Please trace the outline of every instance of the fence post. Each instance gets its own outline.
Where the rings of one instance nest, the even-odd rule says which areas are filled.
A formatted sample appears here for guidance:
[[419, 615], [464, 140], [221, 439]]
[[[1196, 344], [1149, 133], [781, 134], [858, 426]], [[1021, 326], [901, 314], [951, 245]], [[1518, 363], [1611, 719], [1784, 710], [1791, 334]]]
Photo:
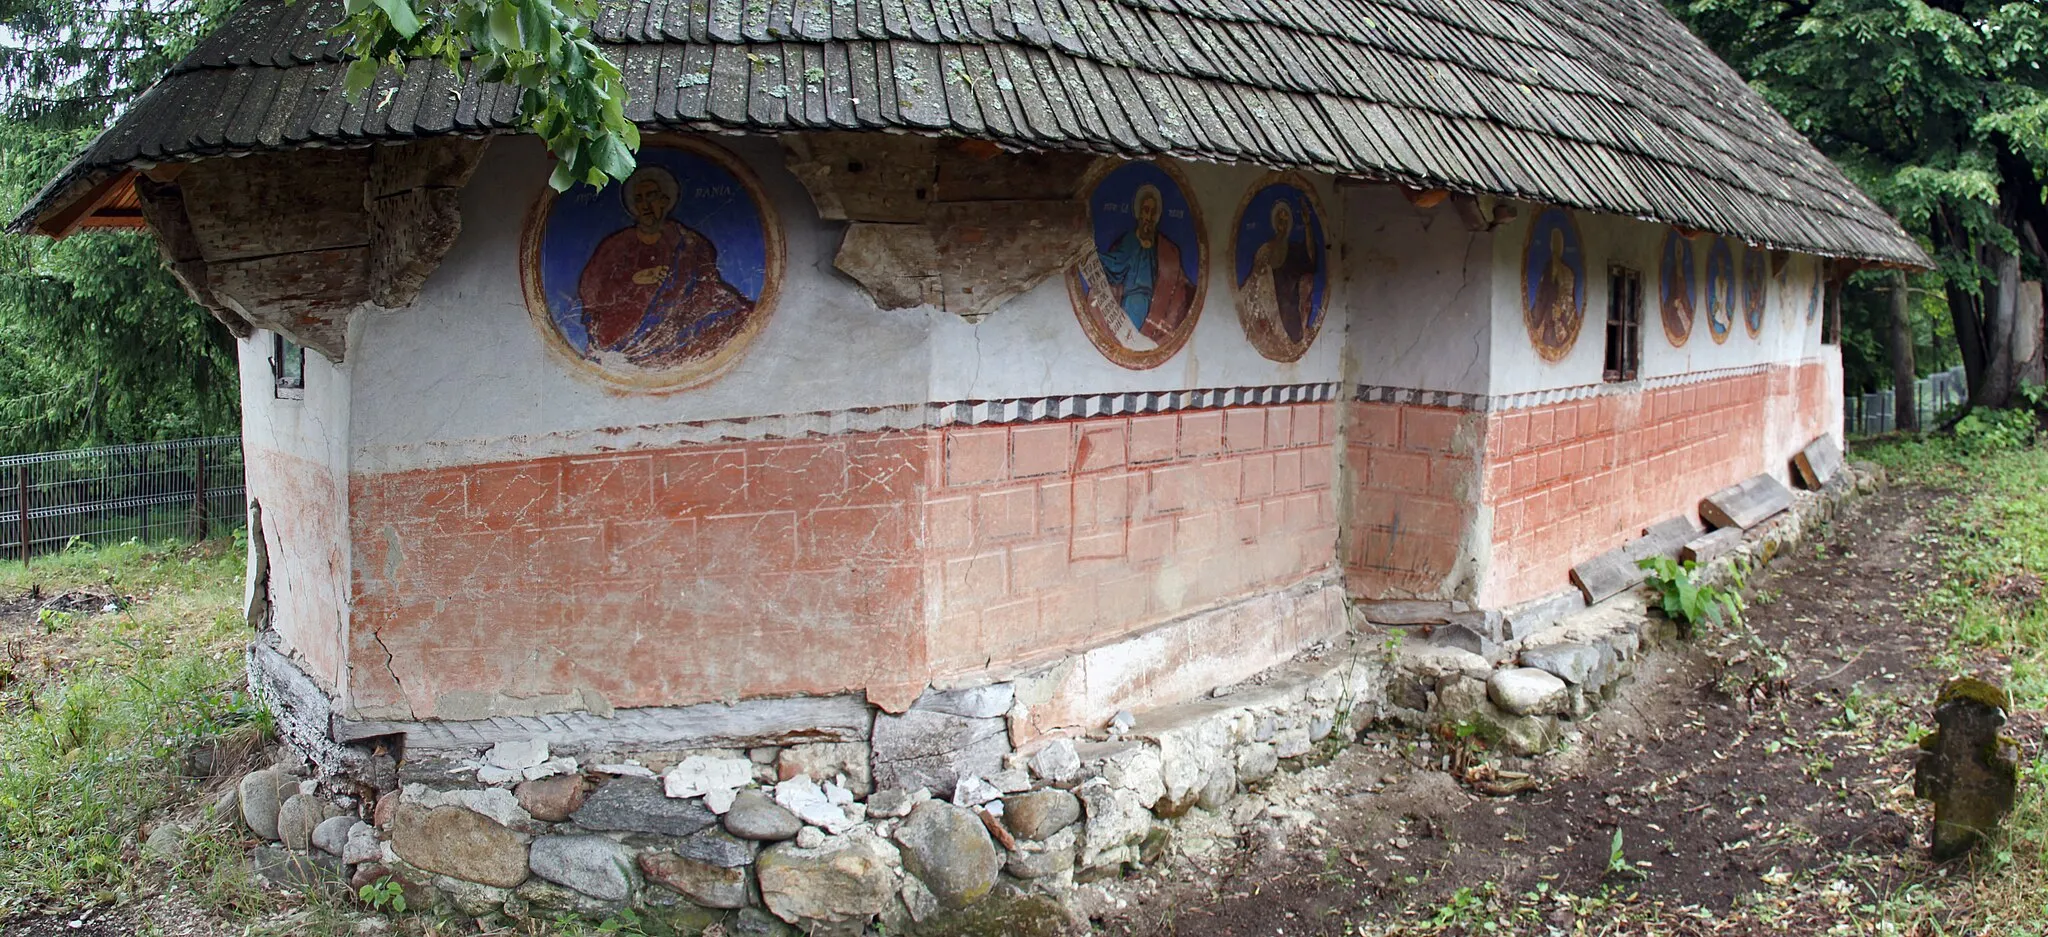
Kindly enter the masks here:
[[202, 448], [197, 450], [192, 512], [193, 518], [194, 537], [196, 541], [204, 541], [209, 533], [209, 524], [206, 485], [206, 451]]
[[30, 565], [31, 549], [29, 511], [29, 488], [27, 478], [27, 465], [23, 464], [17, 468], [17, 524], [20, 547], [20, 558], [25, 569]]

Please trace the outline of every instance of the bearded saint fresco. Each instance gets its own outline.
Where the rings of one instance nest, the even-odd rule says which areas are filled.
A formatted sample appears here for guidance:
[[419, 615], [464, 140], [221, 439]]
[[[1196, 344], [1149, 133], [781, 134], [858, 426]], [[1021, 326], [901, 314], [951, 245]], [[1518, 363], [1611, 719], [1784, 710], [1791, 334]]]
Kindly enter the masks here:
[[1326, 279], [1324, 233], [1311, 190], [1292, 178], [1256, 189], [1249, 195], [1234, 227], [1237, 301], [1240, 320], [1249, 342], [1267, 358], [1284, 362], [1299, 360], [1313, 341], [1320, 324]]
[[1683, 346], [1689, 337], [1697, 307], [1697, 267], [1691, 241], [1675, 229], [1668, 230], [1663, 245], [1660, 266], [1660, 308], [1662, 321], [1667, 338], [1674, 347]]
[[1745, 326], [1752, 338], [1760, 336], [1765, 316], [1768, 297], [1765, 270], [1766, 263], [1762, 251], [1752, 248], [1745, 250], [1741, 265], [1742, 306]]
[[1198, 311], [1205, 257], [1195, 212], [1178, 178], [1157, 163], [1129, 162], [1103, 175], [1087, 197], [1096, 250], [1086, 254], [1069, 279], [1084, 330], [1106, 357], [1128, 368], [1150, 368], [1170, 358], [1191, 334]]
[[1708, 253], [1706, 268], [1707, 317], [1711, 335], [1717, 344], [1726, 342], [1732, 330], [1737, 308], [1737, 274], [1731, 248], [1725, 239], [1716, 238]]
[[1582, 327], [1585, 295], [1583, 251], [1576, 228], [1568, 212], [1555, 208], [1542, 211], [1532, 223], [1523, 266], [1525, 324], [1533, 346], [1546, 361], [1560, 361], [1569, 354]]
[[706, 379], [730, 363], [765, 318], [764, 299], [772, 299], [773, 263], [779, 253], [752, 187], [708, 152], [650, 147], [641, 157], [641, 167], [622, 182], [597, 190], [580, 189], [552, 198], [536, 232], [530, 232], [529, 268], [537, 266], [545, 308], [535, 312], [562, 349], [616, 381], [650, 387], [677, 386]]

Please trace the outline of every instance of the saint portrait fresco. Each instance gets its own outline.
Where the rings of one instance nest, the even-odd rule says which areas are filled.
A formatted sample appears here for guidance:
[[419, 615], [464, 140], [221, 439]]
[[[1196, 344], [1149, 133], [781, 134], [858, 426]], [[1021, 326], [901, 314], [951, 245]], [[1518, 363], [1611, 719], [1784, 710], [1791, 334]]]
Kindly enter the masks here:
[[1248, 341], [1266, 358], [1282, 362], [1298, 361], [1316, 339], [1327, 299], [1328, 247], [1320, 204], [1311, 186], [1293, 174], [1276, 174], [1250, 190], [1239, 209], [1232, 235], [1233, 282], [1239, 318]]
[[1674, 347], [1683, 346], [1689, 337], [1697, 307], [1697, 269], [1691, 240], [1675, 229], [1669, 229], [1662, 245], [1660, 265], [1660, 310], [1666, 337]]
[[1585, 262], [1581, 238], [1569, 211], [1552, 207], [1539, 213], [1532, 221], [1524, 253], [1523, 276], [1523, 307], [1525, 324], [1534, 348], [1547, 361], [1561, 361], [1572, 350], [1583, 324], [1586, 286], [1584, 271]]
[[1182, 177], [1169, 165], [1140, 161], [1099, 165], [1094, 179], [1084, 187], [1093, 247], [1068, 275], [1069, 291], [1084, 332], [1108, 359], [1128, 369], [1151, 369], [1171, 358], [1191, 336], [1201, 309], [1207, 269], [1206, 243], [1199, 215]]
[[1705, 280], [1708, 324], [1712, 338], [1717, 344], [1726, 342], [1732, 330], [1736, 314], [1738, 299], [1737, 277], [1731, 248], [1725, 239], [1716, 237], [1708, 253]]
[[1741, 264], [1741, 299], [1744, 325], [1752, 339], [1760, 336], [1767, 308], [1768, 288], [1766, 280], [1766, 260], [1763, 251], [1747, 247], [1743, 252]]
[[1809, 326], [1818, 318], [1823, 304], [1824, 291], [1823, 265], [1821, 259], [1808, 257], [1806, 262], [1809, 275], [1809, 288], [1805, 319]]
[[528, 305], [536, 324], [556, 351], [611, 382], [647, 390], [676, 389], [713, 380], [736, 360], [769, 317], [780, 275], [781, 243], [771, 215], [746, 170], [712, 147], [648, 146], [641, 151], [638, 169], [622, 182], [543, 196], [528, 222], [521, 264]]

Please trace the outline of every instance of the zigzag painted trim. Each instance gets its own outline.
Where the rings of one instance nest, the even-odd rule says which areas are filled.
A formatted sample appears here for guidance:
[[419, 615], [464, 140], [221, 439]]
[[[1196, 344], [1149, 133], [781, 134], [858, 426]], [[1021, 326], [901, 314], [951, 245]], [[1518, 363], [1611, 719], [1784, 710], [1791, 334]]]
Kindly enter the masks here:
[[[1765, 373], [1771, 368], [1771, 364], [1754, 364], [1735, 367], [1646, 378], [1634, 382], [1590, 384], [1497, 396], [1372, 385], [1358, 385], [1351, 398], [1356, 402], [1439, 407], [1479, 412], [1489, 412], [1522, 409], [1608, 395], [1622, 395]], [[1786, 365], [1797, 368], [1802, 363]]]
[[1335, 400], [1338, 385], [1333, 382], [1309, 384], [1084, 395], [934, 404], [931, 422], [933, 426], [1001, 424], [1050, 420], [1168, 412], [1180, 410], [1322, 402]]

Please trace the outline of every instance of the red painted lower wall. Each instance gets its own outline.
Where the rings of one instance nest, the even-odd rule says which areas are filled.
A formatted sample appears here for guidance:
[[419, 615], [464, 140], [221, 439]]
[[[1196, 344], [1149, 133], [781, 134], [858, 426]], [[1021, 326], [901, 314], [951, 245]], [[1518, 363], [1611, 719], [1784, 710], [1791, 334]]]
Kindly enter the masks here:
[[671, 449], [360, 475], [350, 485], [354, 580], [349, 632], [349, 702], [359, 714], [461, 719], [506, 712], [668, 705], [733, 698], [861, 691], [912, 693], [932, 676], [999, 667], [1110, 641], [1150, 625], [1329, 567], [1335, 539], [1331, 403], [1239, 407], [1155, 415], [682, 446]]

